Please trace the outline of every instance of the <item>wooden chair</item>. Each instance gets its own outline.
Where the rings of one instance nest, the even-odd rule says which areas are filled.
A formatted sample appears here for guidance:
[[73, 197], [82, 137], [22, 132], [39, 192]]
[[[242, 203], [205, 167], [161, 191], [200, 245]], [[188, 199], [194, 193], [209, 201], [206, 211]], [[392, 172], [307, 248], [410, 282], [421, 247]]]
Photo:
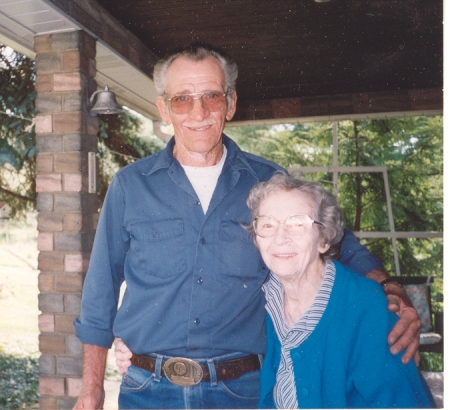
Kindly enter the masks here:
[[432, 276], [424, 277], [400, 276], [395, 278], [405, 289], [413, 304], [416, 309], [421, 320], [421, 330], [419, 351], [424, 352], [434, 352], [443, 354], [443, 312], [437, 312], [433, 314], [431, 302], [431, 292], [430, 288], [431, 284], [434, 280]]

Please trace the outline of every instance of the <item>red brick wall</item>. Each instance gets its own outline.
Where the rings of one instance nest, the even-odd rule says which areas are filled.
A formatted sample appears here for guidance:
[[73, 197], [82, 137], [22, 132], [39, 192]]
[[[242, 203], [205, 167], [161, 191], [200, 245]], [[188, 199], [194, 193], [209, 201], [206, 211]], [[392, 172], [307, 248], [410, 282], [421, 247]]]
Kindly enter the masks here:
[[81, 389], [82, 363], [82, 346], [74, 334], [73, 320], [79, 314], [83, 280], [88, 267], [97, 218], [98, 204], [97, 193], [88, 193], [88, 152], [97, 152], [97, 118], [88, 114], [88, 97], [96, 90], [95, 75], [96, 42], [85, 31], [72, 32], [35, 37], [36, 65], [37, 70], [36, 87], [38, 94], [36, 102], [37, 164], [36, 188], [38, 193], [37, 207], [38, 211], [38, 246], [39, 292], [39, 308], [42, 313], [39, 317], [40, 375], [39, 381], [40, 405], [41, 409], [72, 408]]

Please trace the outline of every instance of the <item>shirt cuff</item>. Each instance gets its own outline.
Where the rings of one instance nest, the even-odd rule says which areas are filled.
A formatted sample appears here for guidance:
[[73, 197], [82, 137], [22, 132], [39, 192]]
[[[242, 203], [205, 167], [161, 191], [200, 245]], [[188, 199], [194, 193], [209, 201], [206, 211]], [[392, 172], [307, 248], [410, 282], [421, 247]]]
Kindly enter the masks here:
[[76, 335], [82, 343], [94, 345], [106, 348], [107, 349], [111, 348], [112, 344], [114, 340], [114, 336], [112, 332], [88, 326], [82, 324], [79, 318], [74, 320], [75, 331]]

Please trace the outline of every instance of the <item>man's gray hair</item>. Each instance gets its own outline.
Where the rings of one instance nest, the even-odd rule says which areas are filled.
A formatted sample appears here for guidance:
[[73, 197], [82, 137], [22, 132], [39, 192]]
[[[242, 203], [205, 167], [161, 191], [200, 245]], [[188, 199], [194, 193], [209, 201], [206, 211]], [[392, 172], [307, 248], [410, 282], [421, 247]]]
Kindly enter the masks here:
[[[318, 183], [305, 181], [297, 179], [283, 172], [277, 171], [267, 182], [260, 182], [251, 189], [247, 202], [252, 214], [252, 220], [258, 216], [260, 206], [263, 200], [267, 198], [269, 194], [275, 191], [298, 192], [306, 194], [311, 198], [316, 206], [314, 212], [313, 218], [324, 225], [317, 225], [319, 230], [320, 235], [323, 245], [327, 244], [331, 247], [320, 257], [324, 260], [331, 260], [339, 258], [340, 242], [344, 234], [343, 217], [342, 212], [334, 195], [324, 189], [322, 185]], [[256, 233], [253, 224], [246, 228], [256, 244]]]
[[218, 62], [224, 74], [226, 83], [226, 87], [225, 91], [228, 91], [228, 99], [236, 88], [236, 82], [238, 74], [237, 64], [228, 56], [222, 51], [210, 45], [201, 43], [193, 43], [179, 51], [172, 54], [158, 61], [154, 67], [154, 71], [153, 80], [158, 96], [164, 96], [166, 91], [166, 73], [171, 64], [178, 58], [183, 57], [195, 62], [201, 61], [209, 57], [215, 58]]

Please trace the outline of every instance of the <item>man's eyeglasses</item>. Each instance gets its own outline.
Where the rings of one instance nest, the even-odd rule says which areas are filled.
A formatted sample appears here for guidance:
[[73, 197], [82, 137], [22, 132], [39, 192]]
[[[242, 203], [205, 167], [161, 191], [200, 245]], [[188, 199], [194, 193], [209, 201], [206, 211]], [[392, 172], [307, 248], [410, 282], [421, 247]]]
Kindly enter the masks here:
[[192, 109], [194, 104], [194, 100], [201, 100], [202, 106], [205, 110], [212, 112], [220, 111], [225, 107], [226, 103], [226, 98], [227, 92], [222, 93], [217, 91], [208, 91], [203, 93], [181, 94], [177, 94], [172, 97], [167, 99], [170, 105], [171, 110], [176, 114], [185, 114], [189, 113]]
[[258, 216], [254, 219], [253, 224], [256, 234], [261, 237], [266, 238], [273, 237], [276, 233], [280, 225], [284, 223], [284, 228], [289, 236], [298, 237], [306, 236], [310, 233], [313, 224], [318, 224], [324, 226], [321, 222], [311, 219], [308, 215], [302, 214], [291, 216], [284, 221], [280, 221], [272, 216], [266, 216], [264, 215]]

